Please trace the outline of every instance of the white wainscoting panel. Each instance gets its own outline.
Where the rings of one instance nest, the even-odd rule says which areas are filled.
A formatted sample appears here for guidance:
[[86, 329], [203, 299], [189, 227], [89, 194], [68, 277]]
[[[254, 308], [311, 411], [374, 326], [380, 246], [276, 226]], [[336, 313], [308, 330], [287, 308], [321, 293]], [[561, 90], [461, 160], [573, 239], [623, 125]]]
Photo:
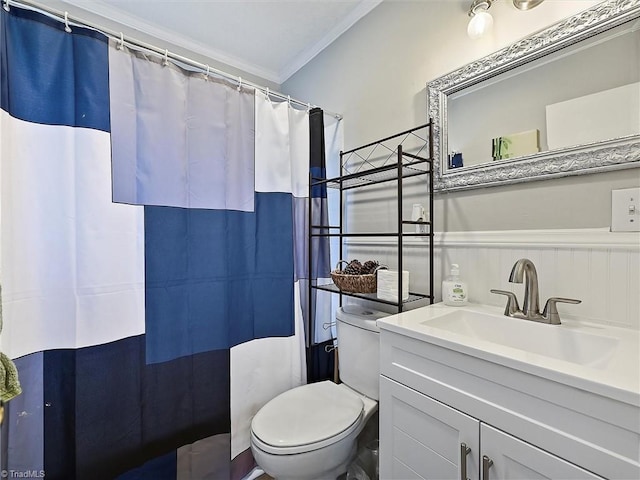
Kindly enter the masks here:
[[[499, 306], [506, 304], [504, 296], [490, 294], [490, 288], [514, 291], [522, 306], [523, 285], [509, 283], [508, 278], [513, 264], [520, 258], [528, 258], [534, 262], [538, 273], [541, 310], [548, 297], [556, 296], [580, 299], [582, 303], [578, 305], [558, 304], [560, 316], [640, 330], [640, 235], [636, 232], [610, 232], [606, 229], [580, 229], [576, 230], [540, 230], [488, 232], [448, 232], [435, 234], [435, 290], [436, 302], [441, 300], [441, 281], [448, 273], [450, 263], [459, 263], [462, 277], [468, 284], [470, 301]], [[425, 240], [408, 238], [405, 242], [404, 270], [410, 270], [410, 291], [424, 291], [428, 286], [428, 253]], [[384, 239], [368, 241], [358, 239], [348, 241], [347, 258], [376, 259], [393, 269], [397, 267], [395, 240]]]

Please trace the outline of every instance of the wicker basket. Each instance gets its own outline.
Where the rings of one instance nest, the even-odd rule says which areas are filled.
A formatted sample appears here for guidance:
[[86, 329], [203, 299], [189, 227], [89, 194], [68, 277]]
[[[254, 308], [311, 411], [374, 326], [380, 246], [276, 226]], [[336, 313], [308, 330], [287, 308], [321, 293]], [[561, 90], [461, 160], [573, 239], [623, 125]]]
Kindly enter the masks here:
[[[331, 277], [334, 283], [340, 291], [348, 293], [376, 293], [377, 289], [377, 274], [374, 272], [373, 274], [355, 275], [342, 274], [339, 268], [341, 263], [349, 263], [345, 261], [339, 261], [335, 270], [331, 272]], [[387, 268], [385, 267], [377, 267], [380, 268]]]

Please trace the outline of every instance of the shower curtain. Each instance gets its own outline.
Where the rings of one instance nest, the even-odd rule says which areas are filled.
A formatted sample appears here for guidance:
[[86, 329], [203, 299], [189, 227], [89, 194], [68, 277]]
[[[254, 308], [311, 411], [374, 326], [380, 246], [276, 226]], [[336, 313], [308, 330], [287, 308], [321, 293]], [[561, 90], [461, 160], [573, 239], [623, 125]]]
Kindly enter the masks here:
[[[263, 93], [203, 75], [126, 48], [92, 30], [74, 26], [69, 34], [58, 20], [12, 6], [8, 12], [0, 8], [1, 117], [0, 122], [0, 276], [5, 324], [0, 347], [16, 362], [24, 393], [9, 403], [2, 436], [3, 469], [21, 472], [44, 471], [47, 478], [240, 478], [254, 466], [249, 447], [249, 422], [258, 409], [276, 394], [306, 382], [305, 335], [314, 324], [306, 314], [306, 256], [301, 258], [306, 220], [310, 147], [309, 112], [269, 100]], [[327, 156], [337, 156], [342, 125], [330, 120], [325, 127]], [[330, 268], [327, 257], [313, 274], [327, 277]], [[329, 298], [318, 299], [314, 311], [327, 313]], [[311, 332], [317, 340], [328, 333]]]

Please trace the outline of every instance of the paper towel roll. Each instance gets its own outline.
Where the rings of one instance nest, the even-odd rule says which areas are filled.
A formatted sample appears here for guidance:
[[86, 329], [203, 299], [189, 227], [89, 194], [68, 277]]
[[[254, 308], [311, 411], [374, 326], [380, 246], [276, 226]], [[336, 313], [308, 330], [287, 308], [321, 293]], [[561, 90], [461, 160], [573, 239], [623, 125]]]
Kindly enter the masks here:
[[[398, 301], [398, 272], [389, 270], [378, 270], [377, 275], [377, 296], [379, 299], [396, 302]], [[409, 297], [409, 271], [403, 271], [402, 274], [402, 300], [407, 300]]]

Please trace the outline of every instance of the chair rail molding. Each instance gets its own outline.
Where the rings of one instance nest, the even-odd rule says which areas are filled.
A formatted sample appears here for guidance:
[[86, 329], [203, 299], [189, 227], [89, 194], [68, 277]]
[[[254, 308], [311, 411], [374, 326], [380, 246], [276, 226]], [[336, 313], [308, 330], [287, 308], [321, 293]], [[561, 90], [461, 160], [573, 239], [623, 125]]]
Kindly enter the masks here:
[[[530, 230], [478, 231], [434, 232], [434, 246], [440, 248], [448, 246], [464, 246], [503, 247], [528, 245], [542, 247], [546, 246], [554, 248], [574, 248], [574, 247], [609, 250], [616, 249], [640, 251], [640, 232], [611, 232], [608, 227], [603, 228]], [[386, 245], [394, 241], [386, 238], [370, 239], [351, 239], [345, 242], [346, 245]], [[408, 247], [421, 245], [428, 241], [428, 238], [414, 237], [404, 239], [404, 245]]]

